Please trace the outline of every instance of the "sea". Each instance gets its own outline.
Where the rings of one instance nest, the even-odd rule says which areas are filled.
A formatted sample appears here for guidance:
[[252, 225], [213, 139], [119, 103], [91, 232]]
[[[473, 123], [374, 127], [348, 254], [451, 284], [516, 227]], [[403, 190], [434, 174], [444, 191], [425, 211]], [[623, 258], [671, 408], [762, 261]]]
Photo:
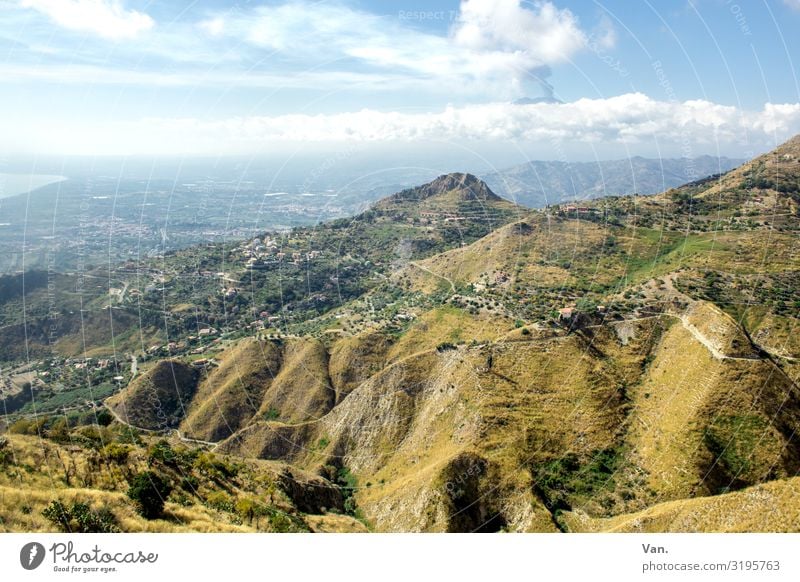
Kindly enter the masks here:
[[56, 175], [0, 173], [0, 198], [5, 198], [28, 192], [49, 184], [56, 183], [68, 179], [64, 176]]

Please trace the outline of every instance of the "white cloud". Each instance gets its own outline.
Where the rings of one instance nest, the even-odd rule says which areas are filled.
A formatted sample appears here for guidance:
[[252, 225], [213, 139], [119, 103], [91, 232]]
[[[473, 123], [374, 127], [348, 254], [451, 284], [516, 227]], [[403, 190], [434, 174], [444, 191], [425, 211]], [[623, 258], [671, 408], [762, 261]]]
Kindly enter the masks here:
[[779, 133], [786, 135], [800, 131], [800, 104], [767, 104], [762, 111], [744, 111], [737, 108], [700, 100], [675, 103], [653, 100], [639, 92], [605, 99], [585, 99], [563, 104], [542, 103], [527, 105], [500, 103], [448, 108], [436, 113], [414, 113], [380, 112], [372, 110], [325, 115], [285, 115], [270, 117], [247, 117], [208, 122], [185, 119], [161, 119], [148, 121], [156, 125], [183, 131], [219, 134], [233, 140], [315, 142], [361, 140], [369, 141], [462, 140], [491, 140], [532, 141], [549, 139], [634, 142], [655, 138], [666, 141], [680, 141], [686, 138], [696, 141], [710, 143], [720, 139], [742, 139], [750, 132], [761, 134]]
[[800, 0], [784, 0], [784, 3], [792, 9], [800, 11]]
[[226, 23], [224, 17], [218, 16], [199, 23], [200, 28], [212, 36], [217, 37], [222, 35], [225, 29]]
[[47, 16], [58, 25], [68, 29], [95, 34], [104, 38], [113, 40], [135, 38], [141, 33], [150, 29], [154, 26], [154, 21], [149, 15], [135, 10], [128, 10], [124, 8], [119, 0], [21, 0], [21, 6], [33, 9]]
[[215, 35], [241, 39], [253, 46], [271, 51], [267, 58], [280, 58], [313, 64], [357, 61], [362, 66], [402, 72], [470, 89], [479, 86], [492, 89], [493, 93], [509, 97], [524, 93], [526, 83], [539, 84], [550, 74], [548, 66], [565, 62], [586, 46], [587, 38], [576, 18], [569, 10], [556, 8], [551, 2], [537, 2], [526, 7], [521, 0], [464, 0], [449, 35], [433, 34], [406, 25], [402, 19], [376, 15], [342, 5], [299, 2], [259, 7], [249, 12], [231, 15], [217, 15], [199, 24], [202, 30]]
[[[448, 108], [432, 113], [381, 112], [367, 109], [354, 112], [323, 115], [294, 115], [235, 117], [210, 121], [190, 118], [152, 118], [113, 124], [94, 129], [82, 128], [79, 133], [91, 148], [117, 153], [155, 153], [175, 153], [200, 154], [251, 153], [293, 144], [311, 147], [335, 148], [345, 142], [363, 142], [379, 144], [409, 144], [435, 142], [474, 144], [484, 147], [534, 144], [538, 146], [563, 142], [568, 150], [574, 145], [623, 146], [637, 152], [656, 144], [675, 151], [686, 143], [694, 144], [698, 151], [715, 150], [719, 144], [773, 144], [800, 132], [800, 104], [767, 104], [761, 111], [750, 111], [702, 100], [679, 102], [656, 101], [638, 92], [604, 99], [584, 99], [564, 104], [542, 103], [523, 105], [500, 103]], [[56, 134], [70, 136], [70, 147], [78, 147], [74, 141], [75, 131], [63, 127], [58, 131], [48, 130], [49, 145]], [[114, 142], [124, 134], [124, 146]]]
[[469, 50], [480, 52], [500, 52], [518, 55], [522, 63], [531, 66], [557, 63], [567, 61], [586, 44], [586, 37], [573, 14], [568, 9], [559, 9], [549, 2], [538, 2], [530, 8], [523, 6], [521, 0], [464, 0], [461, 4], [459, 16], [453, 34], [456, 44]]

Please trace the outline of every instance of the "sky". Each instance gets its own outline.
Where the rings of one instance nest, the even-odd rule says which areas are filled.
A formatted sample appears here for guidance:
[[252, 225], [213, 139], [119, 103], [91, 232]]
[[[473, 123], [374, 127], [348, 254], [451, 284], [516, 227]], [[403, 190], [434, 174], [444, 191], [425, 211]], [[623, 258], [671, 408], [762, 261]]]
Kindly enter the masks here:
[[771, 148], [800, 131], [800, 0], [584, 0], [522, 1], [518, 0], [272, 1], [0, 0], [0, 155], [253, 155], [297, 149], [318, 152], [340, 152], [352, 148], [375, 148], [400, 158], [415, 152], [460, 149], [496, 163], [513, 156], [573, 161], [634, 155], [692, 156], [704, 154], [748, 157]]

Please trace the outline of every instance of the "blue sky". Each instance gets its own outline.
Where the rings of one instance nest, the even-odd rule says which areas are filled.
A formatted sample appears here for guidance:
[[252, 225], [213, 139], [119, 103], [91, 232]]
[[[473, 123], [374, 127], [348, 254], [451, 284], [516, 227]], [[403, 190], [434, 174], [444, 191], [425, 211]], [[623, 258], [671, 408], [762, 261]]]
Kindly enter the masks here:
[[[0, 0], [0, 107], [5, 111], [0, 149], [4, 153], [234, 154], [267, 152], [298, 144], [325, 149], [351, 142], [397, 144], [399, 149], [436, 141], [468, 143], [489, 151], [512, 145], [537, 157], [585, 157], [587, 144], [596, 152], [753, 155], [800, 131], [800, 37], [800, 0], [535, 1], [505, 0], [422, 1], [190, 2], [124, 0]], [[513, 106], [522, 97], [552, 100]]]

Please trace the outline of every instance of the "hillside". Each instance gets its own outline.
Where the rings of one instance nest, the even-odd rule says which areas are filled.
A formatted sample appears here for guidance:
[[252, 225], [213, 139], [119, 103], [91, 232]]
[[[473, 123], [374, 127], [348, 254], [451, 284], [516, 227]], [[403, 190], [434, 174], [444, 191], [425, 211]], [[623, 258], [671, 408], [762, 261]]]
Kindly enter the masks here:
[[268, 418], [299, 422], [317, 418], [331, 409], [335, 401], [335, 393], [328, 377], [328, 356], [320, 343], [314, 340], [288, 339], [283, 341], [260, 341], [244, 340], [223, 353], [220, 365], [207, 372], [200, 383], [198, 390], [187, 406], [186, 415], [181, 424], [182, 431], [188, 436], [202, 440], [216, 441], [227, 437], [257, 418]]
[[[345, 467], [363, 483], [356, 496], [358, 506], [380, 531], [456, 531], [505, 528], [520, 532], [554, 528], [558, 515], [547, 510], [581, 509], [597, 516], [625, 512], [656, 502], [712, 494], [795, 474], [800, 467], [798, 442], [792, 428], [800, 422], [800, 392], [770, 361], [727, 354], [720, 359], [676, 317], [664, 316], [641, 321], [623, 331], [600, 330], [578, 334], [515, 340], [449, 350], [430, 349], [398, 361], [361, 385], [320, 421], [291, 425], [261, 420], [223, 442], [218, 450], [247, 457], [279, 459], [322, 473], [328, 465]], [[441, 489], [454, 478], [466, 479], [461, 499], [442, 498]], [[461, 515], [457, 507], [470, 507], [470, 514]]]
[[628, 532], [637, 533], [669, 531], [679, 533], [708, 532], [726, 533], [763, 532], [780, 532], [797, 533], [800, 520], [797, 503], [800, 480], [796, 478], [774, 481], [739, 491], [712, 497], [706, 497], [662, 503], [642, 511], [604, 519], [593, 519], [582, 513], [566, 514], [564, 519], [572, 532]]
[[[31, 428], [17, 424], [0, 444], [0, 532], [142, 532], [259, 532], [368, 531], [362, 523], [344, 513], [344, 498], [340, 488], [324, 479], [278, 463], [230, 458], [177, 443], [144, 437], [121, 427], [77, 427], [67, 436], [62, 425], [52, 424], [41, 429], [42, 438], [19, 433], [31, 432]], [[145, 518], [127, 493], [130, 479], [146, 471], [158, 475], [171, 485], [162, 514], [155, 518]]]
[[[708, 530], [792, 530], [785, 519], [764, 519], [760, 525], [735, 513], [740, 505], [795, 511], [790, 500], [800, 466], [800, 354], [796, 340], [800, 297], [795, 184], [798, 180], [797, 139], [729, 173], [648, 197], [611, 198], [522, 212], [469, 174], [451, 174], [386, 198], [351, 220], [261, 237], [231, 246], [217, 263], [210, 249], [192, 248], [165, 259], [155, 294], [126, 304], [122, 286], [110, 315], [133, 307], [153, 309], [171, 343], [133, 352], [120, 383], [126, 387], [106, 401], [111, 430], [146, 430], [147, 439], [168, 438], [181, 446], [321, 480], [324, 496], [286, 484], [294, 505], [308, 527], [357, 529], [353, 517], [377, 531], [682, 531], [703, 525], [692, 516], [708, 512]], [[62, 408], [69, 421], [60, 431], [27, 425], [51, 440], [81, 434], [80, 409]], [[16, 370], [16, 386], [39, 368], [22, 366]], [[776, 177], [768, 186], [758, 181], [765, 173]], [[343, 515], [328, 518], [332, 506]]]
[[119, 418], [126, 423], [149, 430], [163, 430], [177, 425], [196, 390], [198, 375], [197, 370], [178, 360], [163, 360], [158, 362], [149, 370], [133, 380], [126, 388], [113, 397], [107, 402], [110, 409]]

